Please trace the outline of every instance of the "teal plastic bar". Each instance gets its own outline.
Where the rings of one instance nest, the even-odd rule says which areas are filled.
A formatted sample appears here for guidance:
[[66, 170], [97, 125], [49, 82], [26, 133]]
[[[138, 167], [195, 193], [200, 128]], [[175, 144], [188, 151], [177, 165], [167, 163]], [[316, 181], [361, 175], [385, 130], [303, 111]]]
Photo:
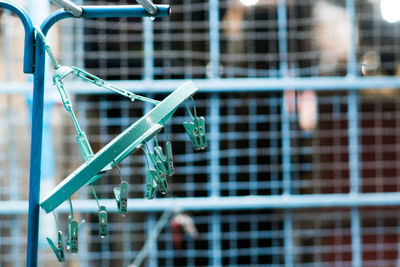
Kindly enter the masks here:
[[172, 93], [156, 106], [148, 113], [125, 130], [107, 145], [94, 155], [93, 159], [89, 162], [83, 164], [66, 178], [46, 196], [40, 205], [48, 213], [52, 211], [88, 182], [102, 170], [108, 163], [116, 164], [140, 146], [140, 144], [153, 137], [170, 118], [178, 107], [198, 90], [192, 82], [186, 82]]

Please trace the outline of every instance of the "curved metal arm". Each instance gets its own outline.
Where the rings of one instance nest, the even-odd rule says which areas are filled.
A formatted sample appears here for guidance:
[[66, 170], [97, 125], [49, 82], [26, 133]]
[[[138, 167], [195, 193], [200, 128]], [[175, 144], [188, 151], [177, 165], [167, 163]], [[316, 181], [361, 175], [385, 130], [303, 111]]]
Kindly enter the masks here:
[[16, 3], [2, 0], [0, 3], [0, 8], [4, 8], [9, 10], [15, 14], [19, 17], [24, 27], [25, 33], [24, 54], [24, 58], [23, 73], [34, 73], [34, 33], [33, 26], [32, 22], [27, 13], [26, 10]]

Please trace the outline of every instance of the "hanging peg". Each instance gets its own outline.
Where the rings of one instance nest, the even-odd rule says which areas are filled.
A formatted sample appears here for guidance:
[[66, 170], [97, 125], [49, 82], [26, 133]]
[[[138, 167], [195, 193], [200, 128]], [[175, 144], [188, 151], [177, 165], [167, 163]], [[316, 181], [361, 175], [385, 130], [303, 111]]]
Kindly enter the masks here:
[[79, 230], [82, 226], [86, 220], [82, 220], [79, 224], [78, 221], [74, 219], [74, 216], [71, 199], [69, 199], [71, 213], [68, 218], [67, 238], [66, 242], [67, 250], [68, 250], [73, 254], [79, 253], [78, 252], [78, 234]]
[[104, 206], [100, 206], [99, 209], [99, 234], [101, 238], [103, 238], [107, 235], [108, 231], [107, 226], [107, 214], [106, 207]]
[[157, 178], [156, 180], [159, 190], [162, 194], [166, 194], [168, 190], [168, 186], [167, 182], [166, 177], [167, 170], [164, 164], [158, 159], [157, 158], [155, 154], [150, 152], [149, 155], [154, 167], [157, 174]]
[[167, 175], [172, 176], [175, 172], [173, 160], [172, 147], [171, 143], [170, 141], [166, 141], [165, 145], [166, 147], [166, 159], [167, 171]]
[[203, 117], [199, 117], [198, 118], [196, 109], [193, 98], [192, 99], [193, 107], [194, 111], [194, 115], [190, 110], [186, 102], [186, 109], [188, 110], [191, 120], [190, 122], [185, 122], [183, 123], [185, 130], [189, 136], [192, 144], [195, 150], [201, 150], [206, 148], [207, 146], [206, 135], [205, 122], [205, 118]]
[[175, 172], [173, 163], [172, 148], [171, 143], [170, 141], [166, 141], [166, 155], [164, 155], [162, 147], [158, 145], [154, 147], [154, 153], [156, 161], [160, 161], [164, 166], [162, 169], [166, 175], [172, 176]]
[[195, 122], [196, 125], [198, 129], [198, 136], [200, 145], [200, 149], [206, 149], [207, 145], [206, 135], [205, 122], [205, 118], [203, 117], [196, 117]]
[[100, 205], [98, 198], [93, 185], [91, 185], [91, 188], [99, 210], [98, 217], [99, 215], [99, 234], [101, 238], [104, 238], [107, 234], [108, 233], [107, 228], [107, 214], [106, 207], [102, 205]]
[[114, 195], [117, 203], [118, 211], [122, 216], [125, 216], [127, 211], [128, 190], [128, 184], [126, 181], [122, 181], [119, 188], [118, 187], [114, 188]]
[[196, 150], [200, 150], [200, 141], [198, 135], [198, 128], [196, 127], [194, 122], [184, 122], [183, 124], [186, 132], [189, 136], [189, 137], [194, 149]]
[[67, 243], [67, 248], [72, 254], [76, 254], [78, 251], [78, 232], [79, 228], [78, 223], [76, 220], [73, 220], [71, 214], [69, 217], [68, 229], [67, 236], [67, 240], [66, 245]]
[[157, 173], [154, 169], [149, 169], [147, 174], [146, 183], [145, 198], [148, 199], [154, 199], [156, 190], [157, 188], [157, 182], [156, 182], [158, 174]]
[[57, 247], [49, 237], [46, 237], [46, 239], [49, 244], [51, 248], [55, 254], [59, 262], [64, 262], [65, 260], [64, 251], [64, 247], [62, 237], [62, 232], [60, 231], [58, 231], [57, 235], [58, 239], [57, 242]]

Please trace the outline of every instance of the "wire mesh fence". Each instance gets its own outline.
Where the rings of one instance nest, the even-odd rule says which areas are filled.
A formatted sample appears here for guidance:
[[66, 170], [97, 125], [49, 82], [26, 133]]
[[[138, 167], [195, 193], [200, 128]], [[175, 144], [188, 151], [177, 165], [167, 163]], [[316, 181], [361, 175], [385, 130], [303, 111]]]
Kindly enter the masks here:
[[[51, 35], [57, 57], [66, 65], [75, 65], [108, 80], [122, 80], [127, 89], [137, 92], [136, 86], [142, 81], [165, 85], [177, 79], [192, 79], [208, 88], [195, 95], [197, 112], [206, 116], [209, 147], [205, 152], [194, 152], [181, 124], [188, 118], [181, 108], [158, 136], [162, 144], [166, 133], [172, 141], [176, 174], [168, 179], [169, 191], [166, 195], [159, 194], [153, 203], [176, 200], [212, 203], [209, 207], [198, 208], [194, 205], [185, 212], [193, 219], [199, 234], [192, 237], [172, 220], [167, 223], [144, 261], [147, 266], [397, 266], [399, 250], [398, 201], [391, 199], [400, 189], [397, 163], [399, 148], [399, 99], [396, 85], [390, 82], [382, 83], [376, 88], [354, 91], [363, 87], [349, 81], [349, 74], [357, 81], [365, 76], [376, 78], [398, 75], [400, 52], [397, 48], [400, 35], [398, 24], [390, 24], [382, 19], [378, 1], [274, 1], [260, 0], [257, 5], [248, 7], [235, 0], [205, 1], [178, 1], [172, 2], [172, 16], [161, 19], [121, 19], [65, 20]], [[25, 77], [13, 76], [20, 71], [21, 52], [11, 34], [22, 33], [22, 27], [7, 33], [8, 26], [15, 18], [3, 11], [1, 15], [2, 44], [0, 52], [5, 61], [0, 64], [0, 78], [5, 89], [0, 88], [0, 204], [17, 203], [12, 201], [27, 200], [29, 149], [29, 96], [13, 93], [10, 88], [26, 87]], [[81, 230], [78, 255], [67, 254], [68, 266], [127, 266], [134, 261], [161, 215], [161, 210], [139, 210], [135, 208], [124, 218], [114, 213], [109, 213], [109, 235], [103, 239], [98, 236], [97, 209], [79, 212], [86, 223]], [[66, 89], [71, 83], [75, 113], [96, 152], [151, 109], [151, 105], [135, 102], [97, 90], [92, 91], [72, 80], [66, 82]], [[83, 163], [72, 126], [50, 85], [46, 93], [48, 103], [45, 132], [43, 174], [46, 181], [42, 188], [45, 193]], [[16, 214], [0, 207], [0, 266], [23, 266], [26, 247], [26, 212]], [[143, 198], [147, 165], [142, 151], [137, 151], [119, 164], [122, 177], [129, 182], [129, 197], [132, 202]], [[101, 202], [113, 198], [113, 188], [119, 184], [121, 179], [117, 170], [112, 170], [94, 185]], [[43, 239], [40, 244], [40, 266], [55, 264], [56, 259]], [[357, 206], [349, 197], [373, 193], [380, 202]], [[140, 88], [142, 94], [161, 100], [174, 88], [163, 90]], [[294, 78], [294, 84], [308, 76], [310, 87], [304, 86], [299, 90], [283, 84], [285, 78]], [[89, 188], [82, 188], [72, 199], [78, 207], [81, 200], [94, 199]], [[250, 206], [243, 197], [239, 206], [234, 207], [234, 197], [261, 196], [258, 206]], [[43, 214], [41, 228], [56, 232], [52, 218]], [[83, 1], [83, 4], [129, 4], [129, 1]], [[289, 200], [293, 196], [302, 196], [302, 209], [295, 209]], [[68, 217], [63, 211], [58, 216], [61, 229], [65, 233]], [[265, 84], [265, 90], [254, 90], [252, 77]], [[244, 78], [249, 84], [240, 89], [228, 87]], [[328, 77], [339, 78], [328, 89], [323, 79]], [[268, 86], [271, 79], [281, 79], [282, 84], [272, 89]], [[327, 199], [333, 199], [328, 208], [317, 205]], [[334, 204], [335, 197], [349, 199], [346, 203]], [[224, 198], [232, 199], [232, 206], [221, 204]], [[217, 83], [215, 77], [226, 78], [228, 82]], [[282, 205], [273, 206], [275, 196]], [[7, 68], [15, 63], [19, 68]]]

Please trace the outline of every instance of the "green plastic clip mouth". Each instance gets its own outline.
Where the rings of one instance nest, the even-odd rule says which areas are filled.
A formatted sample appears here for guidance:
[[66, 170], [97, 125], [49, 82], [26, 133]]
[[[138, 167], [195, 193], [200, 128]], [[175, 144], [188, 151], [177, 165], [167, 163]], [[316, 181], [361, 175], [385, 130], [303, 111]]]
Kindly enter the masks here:
[[57, 245], [56, 247], [52, 240], [48, 237], [46, 237], [46, 239], [50, 246], [56, 256], [58, 261], [60, 262], [64, 262], [65, 261], [64, 248], [62, 237], [62, 232], [60, 231], [58, 231], [57, 236], [58, 238]]

